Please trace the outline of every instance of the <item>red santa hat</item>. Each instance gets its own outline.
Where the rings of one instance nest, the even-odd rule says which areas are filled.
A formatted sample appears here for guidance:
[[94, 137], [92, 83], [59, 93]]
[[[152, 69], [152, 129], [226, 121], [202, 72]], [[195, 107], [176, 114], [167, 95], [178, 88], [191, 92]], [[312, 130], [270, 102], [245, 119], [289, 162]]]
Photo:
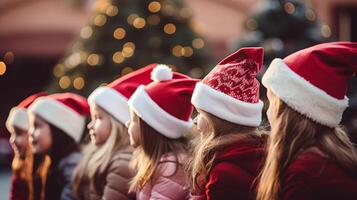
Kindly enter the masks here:
[[255, 78], [263, 63], [263, 48], [248, 47], [250, 48], [242, 48], [221, 61], [203, 80], [196, 85], [192, 98], [192, 102], [194, 106], [227, 121], [242, 125], [255, 127], [260, 125], [262, 116], [263, 103], [259, 98], [259, 81]]
[[19, 128], [27, 131], [29, 128], [29, 121], [27, 113], [27, 109], [37, 98], [42, 96], [46, 96], [48, 94], [45, 92], [39, 92], [28, 97], [22, 101], [15, 107], [13, 107], [10, 111], [9, 115], [6, 122], [6, 126], [8, 130], [10, 130], [12, 126], [13, 127]]
[[133, 72], [118, 79], [106, 86], [98, 88], [92, 92], [88, 98], [89, 104], [95, 103], [105, 110], [115, 118], [119, 121], [124, 124], [129, 121], [130, 117], [129, 107], [128, 104], [128, 100], [135, 91], [139, 85], [145, 85], [150, 84], [151, 80], [150, 76], [152, 71], [158, 64], [151, 64], [147, 66]]
[[176, 72], [172, 72], [168, 66], [164, 65], [158, 65], [152, 72], [152, 76], [153, 82], [145, 86], [143, 85], [139, 86], [128, 102], [130, 107], [134, 110], [139, 117], [164, 136], [175, 139], [182, 137], [192, 126], [191, 116], [193, 111], [193, 107], [190, 102], [190, 101], [194, 87], [198, 80], [194, 79], [182, 74]]
[[347, 42], [334, 42], [330, 43], [326, 43], [307, 48], [292, 54], [283, 59], [274, 59], [262, 79], [263, 85], [269, 89], [285, 103], [298, 112], [321, 124], [332, 128], [338, 126], [341, 120], [343, 112], [348, 106], [348, 99], [346, 96], [348, 82], [348, 78], [357, 72], [357, 43]]
[[28, 109], [28, 112], [35, 114], [44, 119], [44, 120], [62, 130], [77, 142], [79, 142], [85, 127], [85, 119], [90, 113], [89, 107], [85, 98], [79, 95], [72, 93], [58, 93], [43, 97], [38, 98]]

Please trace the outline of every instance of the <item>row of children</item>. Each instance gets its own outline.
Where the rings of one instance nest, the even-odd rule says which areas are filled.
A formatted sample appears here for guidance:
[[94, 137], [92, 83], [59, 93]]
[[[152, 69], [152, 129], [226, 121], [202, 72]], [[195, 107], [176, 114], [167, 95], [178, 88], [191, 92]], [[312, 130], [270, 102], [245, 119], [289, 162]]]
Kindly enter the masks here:
[[[344, 111], [349, 104], [346, 95], [348, 78], [357, 72], [357, 43], [345, 42], [336, 42], [317, 45], [297, 52], [283, 59], [274, 59], [261, 80], [267, 89], [269, 104], [267, 115], [272, 130], [268, 133], [261, 128], [263, 103], [259, 98], [259, 81], [255, 78], [263, 64], [263, 48], [242, 48], [218, 63], [210, 73], [200, 81], [176, 72], [164, 65], [152, 64], [122, 77], [106, 86], [97, 88], [87, 99], [73, 93], [50, 94], [40, 93], [30, 97], [11, 110], [7, 123], [11, 135], [10, 142], [15, 150], [11, 199], [140, 199], [256, 199], [263, 200], [286, 199], [357, 199], [357, 152], [347, 135], [339, 126]], [[85, 126], [85, 115], [91, 114], [91, 122], [87, 125], [91, 141], [80, 151], [78, 145]], [[195, 107], [198, 113], [194, 121], [190, 119]]]

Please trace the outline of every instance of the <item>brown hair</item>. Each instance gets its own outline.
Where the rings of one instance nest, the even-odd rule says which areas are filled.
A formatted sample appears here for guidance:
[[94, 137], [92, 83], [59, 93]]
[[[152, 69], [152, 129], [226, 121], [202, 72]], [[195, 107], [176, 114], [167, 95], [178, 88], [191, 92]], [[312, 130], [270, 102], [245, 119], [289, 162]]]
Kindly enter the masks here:
[[91, 143], [87, 145], [83, 152], [84, 156], [77, 166], [73, 173], [73, 189], [74, 193], [78, 199], [84, 199], [83, 194], [84, 191], [82, 189], [86, 182], [89, 182], [91, 187], [98, 193], [102, 193], [101, 189], [105, 181], [105, 177], [103, 177], [109, 165], [112, 158], [117, 152], [119, 150], [125, 148], [129, 146], [129, 142], [127, 129], [123, 124], [118, 122], [111, 116], [111, 131], [109, 136], [105, 143], [99, 147]]
[[189, 175], [190, 183], [194, 193], [200, 192], [203, 190], [204, 184], [208, 181], [208, 177], [213, 164], [217, 153], [228, 146], [233, 144], [238, 141], [246, 141], [255, 140], [264, 136], [263, 131], [262, 131], [255, 127], [250, 127], [232, 123], [217, 117], [204, 111], [200, 110], [200, 113], [205, 116], [208, 121], [208, 125], [209, 133], [203, 133], [196, 137], [191, 144], [192, 148], [192, 157], [188, 163], [187, 168]]
[[176, 162], [176, 169], [171, 176], [175, 174], [178, 168], [177, 166], [180, 165], [178, 157], [179, 153], [186, 152], [187, 150], [187, 140], [184, 136], [178, 139], [172, 139], [165, 136], [161, 134], [149, 125], [146, 122], [139, 118], [140, 128], [140, 145], [135, 149], [132, 161], [131, 160], [130, 166], [136, 171], [136, 175], [135, 175], [130, 183], [130, 187], [129, 192], [135, 192], [143, 188], [145, 184], [149, 182], [153, 177], [163, 155], [169, 153], [173, 153], [175, 157], [175, 161], [163, 161], [166, 162]]
[[271, 123], [272, 129], [268, 139], [266, 160], [258, 181], [257, 195], [257, 199], [262, 200], [274, 200], [280, 198], [282, 174], [286, 169], [291, 161], [304, 151], [316, 149], [315, 151], [321, 155], [333, 160], [344, 169], [350, 171], [357, 169], [357, 153], [347, 135], [341, 128], [330, 128], [317, 123], [295, 111], [274, 95], [271, 102], [276, 109], [272, 111], [274, 116], [273, 123]]

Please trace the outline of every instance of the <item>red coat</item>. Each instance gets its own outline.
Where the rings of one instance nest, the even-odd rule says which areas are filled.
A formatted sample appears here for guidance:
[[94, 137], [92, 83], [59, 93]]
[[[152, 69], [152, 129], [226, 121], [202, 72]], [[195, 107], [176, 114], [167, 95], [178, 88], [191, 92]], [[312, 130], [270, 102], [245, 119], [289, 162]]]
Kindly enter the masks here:
[[10, 192], [9, 199], [12, 200], [28, 200], [29, 196], [29, 193], [28, 184], [25, 180], [18, 177], [14, 175], [13, 175], [11, 179]]
[[287, 169], [283, 177], [282, 188], [282, 195], [283, 199], [296, 200], [312, 200], [321, 199], [328, 200], [332, 199], [345, 200], [357, 200], [357, 168], [355, 174], [349, 173], [341, 169], [336, 163], [321, 156], [315, 153], [309, 152], [300, 156], [291, 163]]
[[202, 199], [215, 200], [246, 200], [255, 199], [255, 188], [253, 184], [259, 172], [262, 165], [262, 159], [264, 154], [263, 141], [259, 139], [255, 141], [245, 142], [240, 141], [231, 146], [223, 151], [218, 153], [210, 173], [208, 182], [205, 187], [205, 197], [201, 197]]

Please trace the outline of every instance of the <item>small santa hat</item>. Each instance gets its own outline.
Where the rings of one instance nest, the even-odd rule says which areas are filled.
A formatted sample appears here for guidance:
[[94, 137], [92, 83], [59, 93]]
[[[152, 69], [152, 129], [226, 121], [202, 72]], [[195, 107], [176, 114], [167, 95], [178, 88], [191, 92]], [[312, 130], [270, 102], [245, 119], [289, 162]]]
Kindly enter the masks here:
[[12, 129], [9, 127], [14, 127], [22, 129], [27, 131], [29, 128], [29, 121], [26, 109], [39, 97], [49, 95], [45, 92], [38, 92], [40, 93], [36, 93], [28, 97], [22, 101], [15, 107], [13, 107], [10, 111], [9, 115], [6, 122], [6, 126], [8, 130]]
[[269, 89], [285, 103], [298, 112], [321, 124], [332, 128], [338, 126], [342, 118], [342, 114], [348, 106], [348, 99], [346, 96], [348, 78], [357, 72], [357, 43], [347, 42], [332, 42], [317, 45], [309, 48], [304, 49], [290, 55], [283, 59], [274, 59], [262, 79], [263, 85]]
[[77, 142], [80, 140], [85, 127], [85, 119], [90, 113], [89, 107], [85, 98], [79, 95], [72, 93], [58, 93], [43, 97], [38, 98], [28, 109], [28, 112], [35, 114], [42, 118], [51, 124], [62, 130]]
[[246, 48], [242, 48], [221, 61], [203, 80], [196, 85], [192, 98], [192, 102], [194, 106], [227, 121], [242, 125], [255, 127], [260, 125], [262, 116], [263, 103], [259, 98], [259, 81], [255, 78], [261, 68], [263, 63], [263, 48], [248, 47]]
[[116, 119], [124, 124], [129, 121], [130, 117], [129, 107], [127, 102], [130, 97], [140, 85], [148, 85], [151, 81], [151, 71], [159, 64], [151, 64], [147, 66], [135, 71], [120, 78], [114, 81], [108, 85], [103, 87], [100, 87], [93, 91], [88, 98], [89, 104], [95, 103], [105, 110], [110, 114]]
[[190, 102], [190, 101], [194, 87], [198, 80], [194, 79], [182, 74], [176, 72], [172, 72], [168, 66], [164, 65], [158, 65], [152, 72], [152, 78], [154, 81], [146, 86], [143, 85], [139, 86], [135, 92], [128, 101], [129, 105], [138, 115], [142, 119], [158, 132], [169, 138], [176, 139], [182, 137], [192, 126], [191, 116], [193, 111], [193, 107]]

